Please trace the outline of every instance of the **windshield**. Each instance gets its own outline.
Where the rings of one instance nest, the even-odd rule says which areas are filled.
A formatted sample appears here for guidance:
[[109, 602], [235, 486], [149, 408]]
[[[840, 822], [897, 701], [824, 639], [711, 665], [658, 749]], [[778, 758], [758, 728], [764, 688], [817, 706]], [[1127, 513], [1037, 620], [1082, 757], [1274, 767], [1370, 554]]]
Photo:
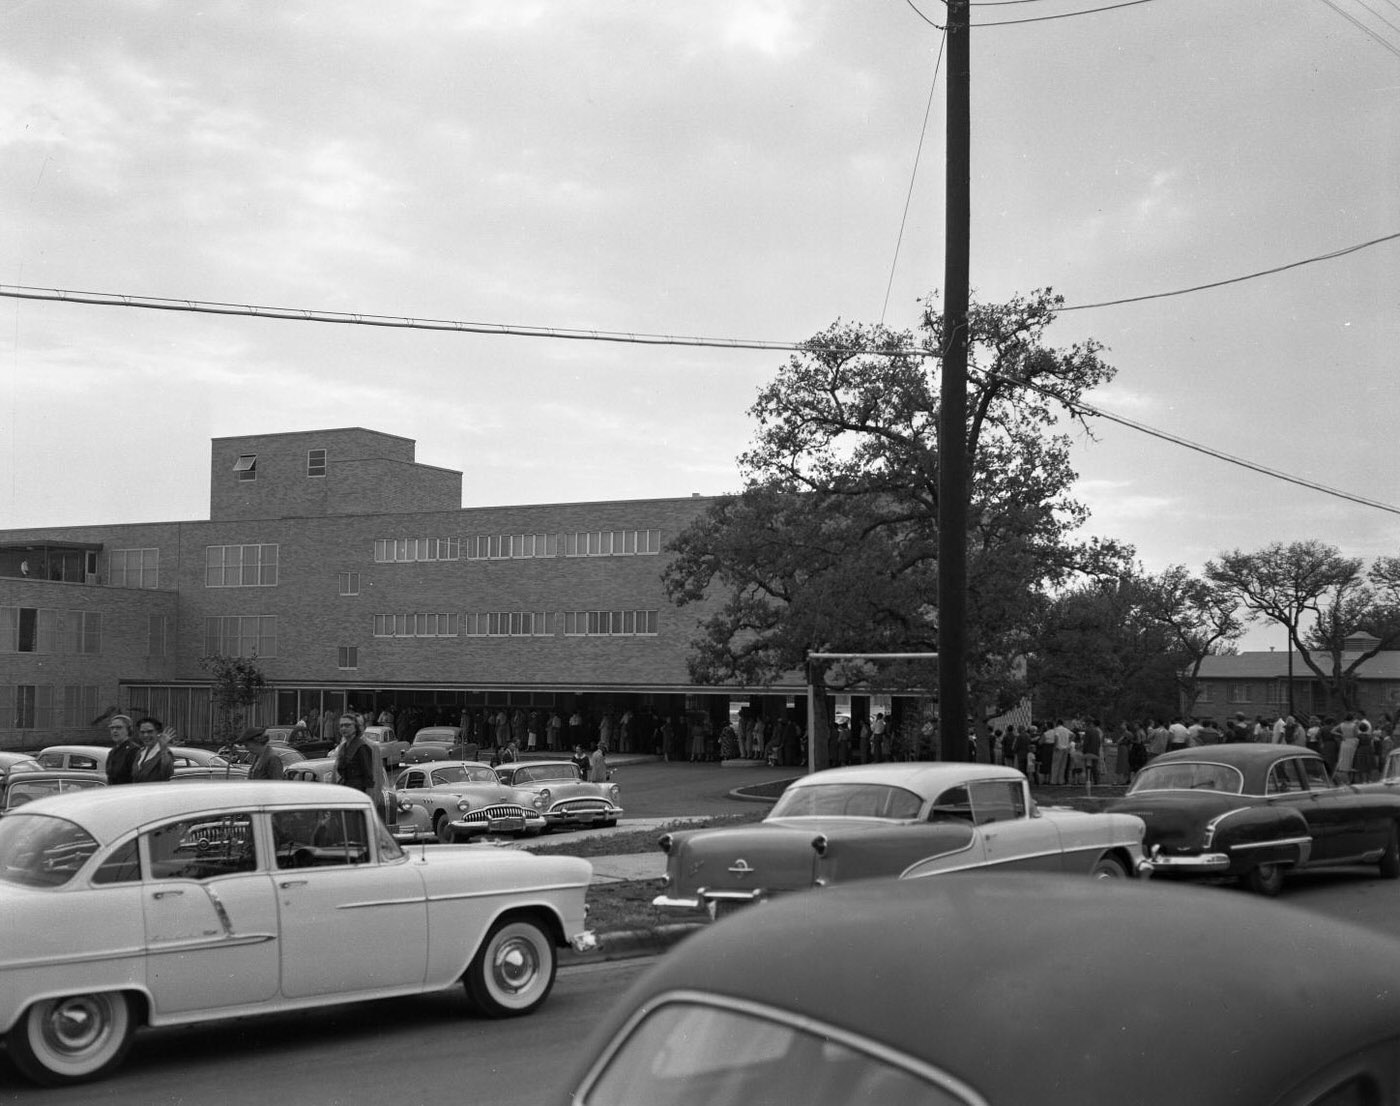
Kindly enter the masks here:
[[32, 887], [56, 887], [68, 882], [98, 848], [98, 843], [81, 827], [67, 820], [47, 815], [17, 813], [0, 818], [0, 880]]
[[921, 799], [916, 793], [890, 785], [863, 783], [834, 783], [830, 784], [788, 788], [778, 800], [768, 818], [811, 816], [869, 817], [896, 820], [917, 819], [923, 804]]
[[546, 765], [518, 770], [514, 778], [517, 784], [558, 780], [574, 781], [579, 778], [577, 767], [570, 765]]
[[488, 768], [471, 768], [461, 765], [455, 765], [434, 770], [431, 775], [431, 785], [441, 785], [462, 782], [493, 784], [497, 782], [494, 772]]
[[1181, 761], [1167, 764], [1149, 765], [1142, 770], [1127, 794], [1135, 794], [1150, 791], [1177, 790], [1205, 790], [1231, 794], [1241, 794], [1243, 789], [1243, 776], [1237, 769], [1223, 764]]

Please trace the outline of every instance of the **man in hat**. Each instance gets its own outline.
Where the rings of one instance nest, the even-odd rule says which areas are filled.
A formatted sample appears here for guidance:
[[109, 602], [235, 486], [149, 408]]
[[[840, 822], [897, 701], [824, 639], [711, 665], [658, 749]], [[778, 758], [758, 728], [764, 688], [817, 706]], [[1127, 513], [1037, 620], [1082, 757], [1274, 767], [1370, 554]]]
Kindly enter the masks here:
[[246, 747], [253, 755], [248, 776], [249, 780], [279, 780], [285, 778], [283, 764], [271, 749], [265, 729], [261, 727], [251, 727], [244, 730], [237, 743]]

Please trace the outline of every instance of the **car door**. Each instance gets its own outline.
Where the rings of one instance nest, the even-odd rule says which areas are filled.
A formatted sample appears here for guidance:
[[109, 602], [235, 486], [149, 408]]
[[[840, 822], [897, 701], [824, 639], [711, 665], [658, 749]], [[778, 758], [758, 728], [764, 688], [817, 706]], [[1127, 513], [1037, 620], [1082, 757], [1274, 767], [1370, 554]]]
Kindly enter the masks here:
[[1375, 796], [1348, 785], [1337, 786], [1331, 779], [1321, 758], [1298, 758], [1296, 764], [1315, 800], [1314, 817], [1318, 824], [1326, 828], [1331, 845], [1329, 857], [1336, 860], [1360, 857], [1384, 849], [1389, 839], [1391, 822], [1385, 815], [1385, 803], [1377, 802]]
[[968, 786], [974, 821], [982, 840], [986, 865], [1007, 869], [1061, 871], [1064, 863], [1057, 830], [1053, 822], [1043, 819], [1030, 819], [1024, 787], [1018, 779], [971, 781]]
[[272, 1000], [278, 989], [277, 911], [271, 878], [254, 832], [255, 813], [243, 812], [195, 815], [163, 823], [141, 834], [147, 983], [157, 1016], [250, 1005]]
[[421, 876], [403, 859], [380, 863], [367, 808], [358, 806], [277, 810], [271, 816], [276, 868], [274, 875], [281, 935], [281, 991], [290, 998], [371, 992], [422, 985], [427, 955], [427, 903]]
[[[1309, 864], [1327, 863], [1346, 855], [1346, 827], [1334, 804], [1322, 802], [1326, 790], [1309, 788], [1300, 758], [1288, 757], [1275, 762], [1269, 769], [1265, 781], [1266, 805], [1277, 809], [1290, 808], [1297, 811], [1305, 819], [1312, 842]], [[1322, 784], [1330, 791], [1330, 780], [1326, 779], [1325, 766], [1318, 760], [1323, 772]]]

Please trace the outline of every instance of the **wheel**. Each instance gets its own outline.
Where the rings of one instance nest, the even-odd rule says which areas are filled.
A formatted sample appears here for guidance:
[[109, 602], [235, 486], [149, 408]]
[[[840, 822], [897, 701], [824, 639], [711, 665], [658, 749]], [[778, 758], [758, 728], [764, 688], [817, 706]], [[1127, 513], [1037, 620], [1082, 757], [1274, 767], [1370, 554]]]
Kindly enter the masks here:
[[9, 1052], [17, 1068], [35, 1082], [53, 1087], [97, 1078], [116, 1067], [129, 1049], [134, 1026], [130, 1000], [119, 991], [68, 996], [36, 1002], [27, 1010], [8, 1037]]
[[433, 826], [438, 842], [446, 844], [456, 843], [456, 833], [451, 829], [450, 821], [444, 812], [439, 811], [434, 817]]
[[1128, 874], [1122, 863], [1117, 858], [1110, 856], [1102, 856], [1091, 871], [1091, 878], [1098, 880], [1109, 880], [1126, 879]]
[[1258, 894], [1271, 897], [1279, 894], [1284, 882], [1284, 866], [1274, 863], [1258, 865], [1243, 876], [1244, 885], [1251, 891]]
[[543, 1002], [552, 988], [556, 972], [556, 953], [552, 940], [534, 919], [506, 918], [492, 928], [465, 975], [464, 984], [468, 997], [479, 1010], [490, 1017], [510, 1017], [529, 1013]]
[[1391, 826], [1385, 850], [1382, 855], [1379, 862], [1380, 875], [1385, 878], [1390, 879], [1400, 878], [1400, 829], [1394, 822]]

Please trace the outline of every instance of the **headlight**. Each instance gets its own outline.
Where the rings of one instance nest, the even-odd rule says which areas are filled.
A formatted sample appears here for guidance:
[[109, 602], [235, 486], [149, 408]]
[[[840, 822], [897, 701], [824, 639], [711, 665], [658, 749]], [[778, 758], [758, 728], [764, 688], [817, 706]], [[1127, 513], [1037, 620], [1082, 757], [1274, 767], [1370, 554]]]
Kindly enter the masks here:
[[549, 788], [542, 788], [538, 794], [537, 805], [543, 807], [549, 803], [551, 796], [551, 792]]
[[457, 809], [461, 812], [468, 812], [471, 808], [471, 803], [469, 799], [463, 798], [457, 802]]
[[669, 855], [674, 841], [672, 834], [666, 833], [661, 836], [658, 840], [658, 846], [665, 854]]
[[547, 797], [543, 795], [536, 795], [532, 801], [534, 808], [539, 811], [543, 811], [547, 809]]
[[404, 798], [400, 798], [397, 803], [397, 809], [401, 812], [407, 813], [413, 809], [413, 805], [412, 802]]
[[609, 789], [611, 801], [615, 804], [618, 804], [620, 799], [620, 787], [614, 783]]

